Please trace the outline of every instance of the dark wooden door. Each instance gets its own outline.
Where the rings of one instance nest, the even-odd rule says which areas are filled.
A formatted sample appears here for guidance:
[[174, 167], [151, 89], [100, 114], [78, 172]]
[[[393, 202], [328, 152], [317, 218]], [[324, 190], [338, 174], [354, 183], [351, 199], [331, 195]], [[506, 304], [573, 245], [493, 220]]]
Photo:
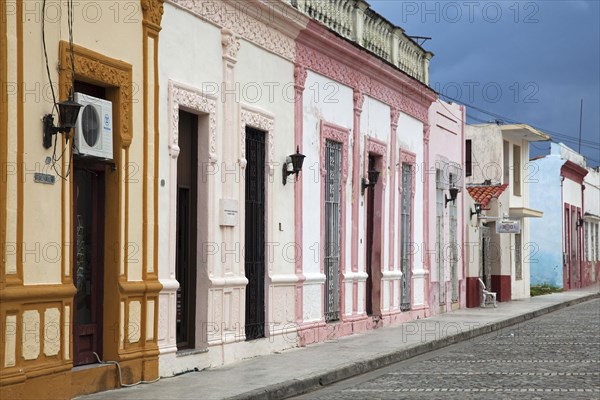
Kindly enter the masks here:
[[[375, 187], [370, 185], [367, 189], [367, 222], [366, 251], [366, 271], [368, 275], [366, 283], [366, 307], [367, 315], [373, 315], [373, 286], [374, 282], [373, 277], [373, 244], [374, 228], [375, 194]], [[375, 165], [375, 160], [373, 156], [369, 156], [368, 161], [368, 170], [374, 169]]]
[[74, 203], [73, 229], [75, 246], [74, 247], [73, 279], [77, 292], [74, 298], [73, 311], [73, 361], [75, 366], [97, 362], [94, 352], [102, 358], [102, 314], [104, 266], [104, 178], [103, 165], [96, 167], [92, 166], [80, 167], [76, 165], [73, 172], [74, 185], [73, 189]]
[[265, 313], [265, 208], [265, 136], [263, 132], [250, 128], [246, 128], [246, 142], [247, 162], [245, 181], [245, 273], [249, 282], [246, 291], [245, 335], [247, 340], [264, 337]]
[[182, 111], [179, 111], [179, 143], [180, 151], [177, 162], [177, 206], [176, 229], [176, 278], [180, 285], [177, 291], [176, 312], [176, 337], [178, 349], [194, 348], [195, 342], [196, 283], [197, 251], [197, 182], [198, 160], [198, 119], [196, 115]]

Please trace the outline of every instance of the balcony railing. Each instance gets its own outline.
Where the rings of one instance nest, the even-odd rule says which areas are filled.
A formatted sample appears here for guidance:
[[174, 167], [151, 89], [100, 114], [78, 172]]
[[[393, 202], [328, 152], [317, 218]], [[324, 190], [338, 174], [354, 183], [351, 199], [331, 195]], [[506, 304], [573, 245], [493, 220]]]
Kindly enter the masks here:
[[283, 0], [307, 15], [323, 24], [343, 37], [352, 41], [395, 66], [412, 77], [427, 85], [429, 81], [429, 61], [433, 54], [423, 49], [405, 34], [403, 29], [392, 24], [380, 16], [363, 0]]

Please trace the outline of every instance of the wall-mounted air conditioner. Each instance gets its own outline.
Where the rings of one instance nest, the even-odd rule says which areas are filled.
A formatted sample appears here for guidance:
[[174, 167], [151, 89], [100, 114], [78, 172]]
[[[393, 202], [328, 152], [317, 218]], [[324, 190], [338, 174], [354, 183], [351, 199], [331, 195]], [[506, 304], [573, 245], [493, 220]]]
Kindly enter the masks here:
[[113, 159], [113, 148], [112, 103], [106, 100], [75, 92], [75, 101], [83, 106], [80, 110], [75, 130], [74, 138], [75, 148], [74, 152], [78, 155], [96, 157], [104, 159]]

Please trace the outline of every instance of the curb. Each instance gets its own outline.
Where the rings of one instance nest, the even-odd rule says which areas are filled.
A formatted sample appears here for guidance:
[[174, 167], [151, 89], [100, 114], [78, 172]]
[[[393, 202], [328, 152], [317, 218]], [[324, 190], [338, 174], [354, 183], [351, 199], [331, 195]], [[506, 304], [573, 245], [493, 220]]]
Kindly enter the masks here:
[[549, 313], [594, 299], [600, 298], [600, 292], [598, 292], [522, 314], [503, 320], [452, 335], [385, 354], [379, 354], [372, 358], [336, 367], [335, 369], [314, 375], [296, 379], [292, 379], [243, 393], [229, 398], [231, 400], [270, 400], [283, 399], [307, 393], [346, 379], [354, 377], [402, 361], [436, 350], [508, 327]]

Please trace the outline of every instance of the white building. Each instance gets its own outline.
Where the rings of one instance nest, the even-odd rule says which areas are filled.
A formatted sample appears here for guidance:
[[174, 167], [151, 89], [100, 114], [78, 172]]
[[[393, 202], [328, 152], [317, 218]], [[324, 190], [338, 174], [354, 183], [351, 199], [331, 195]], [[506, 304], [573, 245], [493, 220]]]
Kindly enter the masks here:
[[[550, 140], [547, 135], [527, 125], [506, 125], [483, 124], [467, 126], [466, 143], [466, 162], [472, 166], [466, 172], [466, 188], [472, 187], [474, 204], [467, 204], [466, 214], [470, 215], [476, 204], [492, 197], [501, 197], [492, 210], [483, 208], [479, 214], [473, 216], [467, 232], [471, 255], [478, 254], [477, 261], [470, 262], [468, 270], [468, 299], [468, 307], [478, 306], [479, 289], [477, 278], [490, 274], [492, 280], [488, 282], [488, 289], [496, 292], [500, 301], [529, 297], [530, 283], [528, 253], [530, 218], [541, 218], [543, 213], [529, 207], [529, 184], [532, 178], [529, 166], [529, 142]], [[504, 233], [496, 234], [496, 225], [504, 218], [507, 213], [509, 220], [520, 221], [520, 233]], [[470, 261], [475, 259], [469, 256]], [[492, 271], [486, 272], [489, 267]]]

